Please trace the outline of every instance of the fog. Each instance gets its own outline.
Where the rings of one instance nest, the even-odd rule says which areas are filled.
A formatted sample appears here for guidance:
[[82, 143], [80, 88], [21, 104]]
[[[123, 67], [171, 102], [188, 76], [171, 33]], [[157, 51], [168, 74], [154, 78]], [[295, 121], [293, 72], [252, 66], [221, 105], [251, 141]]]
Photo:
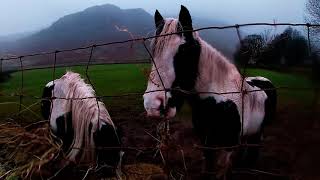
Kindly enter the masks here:
[[171, 15], [177, 15], [181, 4], [185, 5], [191, 12], [193, 16], [218, 20], [227, 24], [258, 22], [290, 22], [295, 23], [304, 21], [305, 0], [219, 0], [183, 0], [179, 1], [165, 0], [158, 1], [142, 0], [62, 0], [47, 1], [41, 0], [30, 0], [26, 1], [18, 0], [2, 0], [0, 8], [0, 19], [1, 25], [0, 32], [0, 36], [4, 36], [19, 33], [36, 31], [49, 26], [52, 23], [63, 16], [83, 10], [89, 7], [108, 3], [116, 5], [122, 8], [142, 8], [152, 14], [157, 8], [162, 14]]

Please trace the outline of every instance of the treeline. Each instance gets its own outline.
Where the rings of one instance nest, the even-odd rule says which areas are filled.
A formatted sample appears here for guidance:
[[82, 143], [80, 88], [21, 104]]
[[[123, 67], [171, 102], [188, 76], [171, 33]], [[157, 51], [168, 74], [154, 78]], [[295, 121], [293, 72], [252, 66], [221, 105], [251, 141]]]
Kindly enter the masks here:
[[0, 83], [2, 83], [6, 81], [11, 77], [11, 73], [13, 73], [11, 71], [7, 71], [5, 72], [0, 72]]
[[241, 42], [240, 46], [234, 54], [234, 59], [235, 63], [239, 66], [247, 65], [248, 66], [252, 65], [256, 66], [260, 66], [272, 68], [277, 67], [277, 68], [282, 67], [281, 68], [304, 65], [308, 65], [312, 67], [313, 75], [316, 79], [320, 79], [320, 59], [319, 52], [315, 51], [316, 47], [311, 47], [312, 50], [309, 54], [309, 43], [306, 37], [301, 34], [301, 32], [291, 27], [288, 27], [280, 34], [272, 36], [267, 31], [263, 34], [254, 34], [246, 36]]
[[234, 54], [234, 58], [235, 62], [239, 65], [249, 64], [269, 66], [291, 66], [305, 64], [308, 60], [311, 61], [309, 57], [308, 42], [306, 38], [297, 30], [289, 27], [282, 32], [282, 33], [270, 38], [265, 35], [259, 34], [255, 34], [246, 36], [242, 41], [240, 46]]

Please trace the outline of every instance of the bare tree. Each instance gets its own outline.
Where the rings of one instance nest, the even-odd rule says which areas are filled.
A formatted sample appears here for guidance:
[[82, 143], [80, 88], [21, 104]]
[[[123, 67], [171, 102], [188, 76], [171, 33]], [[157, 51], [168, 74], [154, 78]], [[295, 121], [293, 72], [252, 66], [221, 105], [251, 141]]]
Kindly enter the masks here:
[[[320, 1], [318, 0], [307, 0], [306, 5], [306, 10], [307, 10], [305, 19], [307, 23], [316, 24], [320, 24]], [[313, 39], [319, 41], [320, 39], [319, 37], [320, 33], [320, 28], [316, 27], [312, 28], [310, 30]]]
[[[313, 49], [312, 50], [313, 53], [312, 54], [311, 59], [313, 63], [313, 71], [316, 78], [316, 79], [320, 79], [320, 53], [319, 49], [320, 45], [320, 28], [316, 27], [310, 29], [311, 35], [311, 40]], [[307, 9], [305, 20], [307, 21], [306, 22], [314, 24], [320, 24], [320, 1], [318, 0], [307, 0], [306, 5], [306, 11]]]
[[265, 43], [265, 44], [269, 44], [275, 37], [275, 29], [273, 28], [268, 28], [270, 29], [266, 29], [259, 35], [261, 35]]

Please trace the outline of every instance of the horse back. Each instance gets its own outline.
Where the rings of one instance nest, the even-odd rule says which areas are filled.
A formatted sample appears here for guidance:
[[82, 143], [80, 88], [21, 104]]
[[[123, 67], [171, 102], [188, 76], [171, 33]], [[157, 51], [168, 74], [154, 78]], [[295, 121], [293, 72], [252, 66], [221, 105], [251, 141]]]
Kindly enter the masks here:
[[275, 87], [270, 80], [267, 79], [262, 77], [250, 77], [246, 79], [246, 81], [247, 83], [252, 86], [255, 86], [261, 89], [266, 93], [267, 97], [266, 101], [265, 102], [265, 116], [263, 122], [263, 126], [270, 123], [275, 118], [277, 102], [277, 93]]

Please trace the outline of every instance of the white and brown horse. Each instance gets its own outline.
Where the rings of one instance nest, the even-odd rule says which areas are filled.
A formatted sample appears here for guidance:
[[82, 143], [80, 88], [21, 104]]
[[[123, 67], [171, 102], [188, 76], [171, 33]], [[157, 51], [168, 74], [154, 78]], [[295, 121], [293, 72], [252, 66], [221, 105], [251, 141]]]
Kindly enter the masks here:
[[[144, 94], [144, 106], [149, 116], [158, 117], [163, 116], [170, 118], [174, 117], [177, 110], [182, 105], [184, 100], [188, 101], [192, 108], [192, 116], [194, 129], [201, 139], [203, 146], [215, 147], [230, 146], [238, 145], [242, 133], [248, 143], [260, 143], [264, 125], [273, 118], [276, 106], [276, 90], [260, 90], [265, 88], [269, 89], [274, 87], [268, 79], [261, 77], [250, 77], [242, 84], [242, 76], [234, 65], [216, 49], [203, 40], [197, 32], [193, 32], [192, 20], [188, 10], [182, 5], [178, 19], [170, 18], [164, 19], [158, 11], [155, 12], [156, 35], [162, 35], [170, 33], [178, 33], [168, 36], [162, 36], [154, 39], [151, 45], [152, 53], [154, 61], [147, 86], [146, 92], [153, 92]], [[221, 177], [230, 167], [233, 152], [232, 148], [218, 151], [204, 151], [208, 171], [216, 170], [219, 172], [216, 177]], [[256, 147], [248, 148], [248, 156], [245, 160], [250, 161], [256, 158], [258, 151]], [[186, 95], [180, 91], [176, 91], [172, 90], [168, 92], [158, 91], [163, 89], [161, 79], [166, 89], [181, 89], [187, 91], [197, 92], [193, 95]], [[242, 97], [242, 93], [220, 94], [227, 92], [241, 92], [242, 85], [245, 91], [253, 91], [255, 92], [245, 93]], [[157, 74], [156, 67], [157, 67], [161, 77]], [[190, 32], [179, 33], [181, 30]], [[242, 108], [242, 98], [244, 99], [244, 103]], [[217, 92], [216, 94], [208, 92]]]
[[41, 109], [44, 118], [50, 121], [50, 126], [54, 134], [63, 140], [63, 148], [69, 161], [77, 163], [105, 163], [111, 166], [115, 167], [119, 160], [120, 149], [116, 149], [115, 147], [120, 147], [121, 143], [115, 126], [109, 115], [104, 103], [95, 99], [95, 93], [93, 89], [90, 85], [85, 83], [78, 73], [68, 72], [60, 78], [50, 82], [46, 85], [43, 91], [43, 97]]

